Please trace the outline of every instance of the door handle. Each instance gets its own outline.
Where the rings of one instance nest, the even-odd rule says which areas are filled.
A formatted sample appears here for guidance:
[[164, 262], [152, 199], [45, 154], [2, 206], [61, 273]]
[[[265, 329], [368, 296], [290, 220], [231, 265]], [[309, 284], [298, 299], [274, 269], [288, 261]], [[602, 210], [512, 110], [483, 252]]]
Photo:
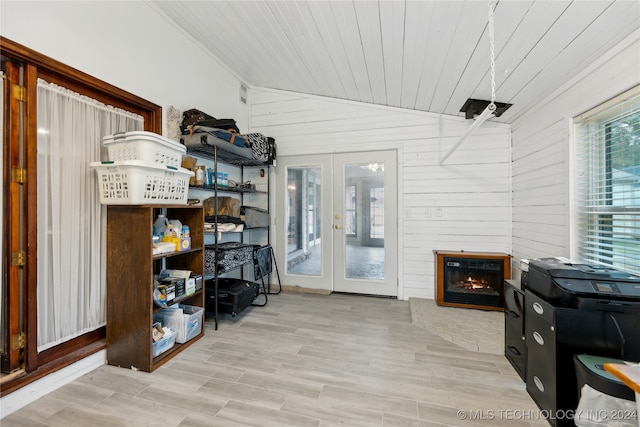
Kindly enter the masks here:
[[337, 230], [343, 229], [342, 228], [342, 226], [338, 224], [337, 224], [333, 227]]
[[520, 317], [518, 313], [512, 310], [505, 310], [505, 313], [511, 316], [512, 317]]
[[515, 346], [507, 346], [511, 353], [517, 356], [521, 355], [521, 354]]

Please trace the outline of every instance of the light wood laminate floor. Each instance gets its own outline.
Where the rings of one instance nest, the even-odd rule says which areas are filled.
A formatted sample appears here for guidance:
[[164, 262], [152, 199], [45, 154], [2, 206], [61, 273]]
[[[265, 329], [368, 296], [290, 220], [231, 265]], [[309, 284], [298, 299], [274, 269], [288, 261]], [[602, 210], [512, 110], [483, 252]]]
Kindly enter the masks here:
[[151, 374], [106, 365], [89, 373], [2, 419], [1, 426], [185, 426], [409, 426], [548, 426], [545, 420], [537, 420], [539, 411], [526, 392], [524, 385], [504, 356], [466, 350], [412, 324], [408, 302], [391, 299], [340, 295], [283, 294], [270, 296], [268, 306], [251, 308], [235, 318], [223, 317], [216, 332], [211, 321], [205, 323], [205, 336], [167, 364]]

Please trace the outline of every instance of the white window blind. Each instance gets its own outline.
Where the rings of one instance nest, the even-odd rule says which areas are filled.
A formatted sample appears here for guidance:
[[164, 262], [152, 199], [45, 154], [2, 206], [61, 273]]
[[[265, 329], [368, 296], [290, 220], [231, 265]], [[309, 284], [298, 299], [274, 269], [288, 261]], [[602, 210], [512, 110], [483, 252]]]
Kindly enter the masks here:
[[640, 274], [640, 90], [639, 86], [575, 119], [576, 159], [577, 254], [580, 262], [611, 267], [632, 273]]

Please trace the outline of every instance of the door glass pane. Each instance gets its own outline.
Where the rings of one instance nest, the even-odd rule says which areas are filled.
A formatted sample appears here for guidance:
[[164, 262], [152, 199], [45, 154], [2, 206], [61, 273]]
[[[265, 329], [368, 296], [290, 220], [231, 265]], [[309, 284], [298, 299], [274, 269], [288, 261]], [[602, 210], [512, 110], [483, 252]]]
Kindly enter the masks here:
[[287, 201], [287, 273], [305, 275], [319, 276], [321, 272], [321, 205], [321, 169], [317, 167], [298, 167], [287, 169], [287, 190], [288, 194]]
[[345, 224], [346, 228], [345, 251], [346, 279], [383, 280], [385, 276], [384, 229], [384, 164], [353, 164], [345, 166]]

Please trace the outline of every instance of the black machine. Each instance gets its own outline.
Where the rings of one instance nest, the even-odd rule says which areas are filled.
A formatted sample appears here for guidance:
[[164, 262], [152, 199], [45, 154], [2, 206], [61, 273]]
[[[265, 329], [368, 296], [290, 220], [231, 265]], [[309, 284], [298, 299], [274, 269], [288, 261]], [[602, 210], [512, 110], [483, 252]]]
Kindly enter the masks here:
[[557, 258], [533, 259], [529, 264], [529, 272], [523, 273], [522, 284], [541, 297], [555, 305], [576, 308], [606, 308], [607, 305], [626, 306], [637, 309], [640, 302], [640, 277], [609, 268], [603, 267], [569, 263]]
[[553, 416], [559, 413], [576, 409], [579, 397], [574, 360], [574, 355], [583, 354], [640, 362], [640, 277], [609, 268], [571, 263], [563, 259], [547, 258], [530, 260], [528, 271], [522, 274], [522, 287], [525, 293], [524, 303], [526, 351], [526, 378], [527, 390], [539, 407], [551, 416], [548, 420], [553, 426], [573, 425], [572, 419]]

